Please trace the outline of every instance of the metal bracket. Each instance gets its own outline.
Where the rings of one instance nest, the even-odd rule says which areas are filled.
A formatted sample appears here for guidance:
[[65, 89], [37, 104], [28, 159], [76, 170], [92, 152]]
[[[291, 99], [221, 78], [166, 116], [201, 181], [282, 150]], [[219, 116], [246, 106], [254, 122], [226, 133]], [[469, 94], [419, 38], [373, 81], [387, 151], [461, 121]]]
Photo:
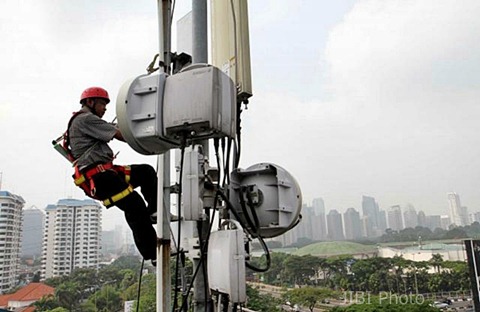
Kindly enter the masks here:
[[178, 194], [180, 189], [179, 186], [178, 182], [177, 184], [176, 182], [175, 184], [170, 186], [170, 192], [173, 194]]

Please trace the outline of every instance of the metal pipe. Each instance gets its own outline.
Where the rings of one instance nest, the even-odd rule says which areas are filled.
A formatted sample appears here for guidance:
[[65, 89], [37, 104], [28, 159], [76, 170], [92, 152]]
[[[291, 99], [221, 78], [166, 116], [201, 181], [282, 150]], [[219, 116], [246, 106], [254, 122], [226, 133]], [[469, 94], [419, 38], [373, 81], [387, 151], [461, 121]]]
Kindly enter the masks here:
[[192, 0], [192, 63], [208, 63], [208, 46], [207, 23], [207, 0]]
[[[158, 238], [157, 245], [157, 253], [156, 298], [157, 302], [155, 310], [165, 312], [171, 310], [170, 294], [171, 288], [170, 273], [170, 233], [169, 229], [170, 221], [170, 151], [157, 156], [157, 177], [158, 181], [157, 194], [157, 234]], [[170, 0], [157, 0], [159, 40], [159, 60], [160, 64], [168, 64], [166, 58], [169, 54], [169, 39], [170, 41], [169, 28], [170, 10], [171, 4]], [[162, 71], [168, 71], [168, 67], [160, 66]]]
[[[207, 0], [192, 0], [192, 63], [208, 63], [208, 46], [207, 23]], [[197, 277], [194, 281], [194, 292], [193, 296], [194, 300], [194, 311], [199, 312], [210, 311], [213, 306], [209, 305], [210, 297], [208, 285], [208, 276], [206, 276], [206, 254], [200, 254], [200, 259], [193, 259], [194, 269], [200, 266]], [[203, 221], [198, 221], [194, 230], [193, 236], [196, 238], [205, 238], [208, 231], [209, 225], [208, 219]], [[208, 158], [209, 154], [209, 143], [207, 139], [201, 142], [203, 155]], [[206, 242], [199, 242], [201, 247]]]

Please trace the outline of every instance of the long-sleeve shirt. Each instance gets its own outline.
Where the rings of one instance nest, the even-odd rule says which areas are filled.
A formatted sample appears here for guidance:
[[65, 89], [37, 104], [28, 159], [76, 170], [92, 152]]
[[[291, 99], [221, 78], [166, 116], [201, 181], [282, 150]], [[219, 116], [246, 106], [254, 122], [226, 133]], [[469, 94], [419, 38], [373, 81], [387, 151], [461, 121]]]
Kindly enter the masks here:
[[114, 157], [114, 153], [107, 143], [113, 139], [117, 130], [116, 126], [107, 122], [94, 114], [86, 107], [81, 108], [82, 113], [75, 117], [69, 129], [69, 137], [71, 150], [74, 157], [77, 161], [78, 169], [82, 170], [92, 165], [111, 162]]

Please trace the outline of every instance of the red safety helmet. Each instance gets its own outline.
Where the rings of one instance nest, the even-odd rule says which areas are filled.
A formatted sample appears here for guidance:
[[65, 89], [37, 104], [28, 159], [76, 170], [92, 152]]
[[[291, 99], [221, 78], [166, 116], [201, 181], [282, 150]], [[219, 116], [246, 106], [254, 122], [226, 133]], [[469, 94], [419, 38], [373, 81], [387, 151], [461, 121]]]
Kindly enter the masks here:
[[89, 98], [102, 98], [106, 100], [108, 105], [110, 101], [108, 93], [106, 90], [100, 87], [91, 87], [84, 90], [81, 95], [80, 102], [81, 104], [83, 100]]

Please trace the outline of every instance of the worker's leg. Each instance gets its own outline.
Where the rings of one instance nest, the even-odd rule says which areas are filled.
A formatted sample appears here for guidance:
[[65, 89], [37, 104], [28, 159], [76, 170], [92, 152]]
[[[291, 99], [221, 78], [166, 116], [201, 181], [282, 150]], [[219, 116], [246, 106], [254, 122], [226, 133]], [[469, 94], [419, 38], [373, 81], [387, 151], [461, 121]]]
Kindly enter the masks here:
[[139, 251], [145, 260], [156, 259], [156, 246], [157, 236], [150, 219], [150, 215], [148, 214], [143, 200], [138, 193], [134, 192], [123, 199], [116, 203], [117, 207], [124, 211], [125, 217], [128, 224], [132, 231], [135, 243]]
[[[132, 231], [135, 243], [139, 251], [145, 260], [156, 259], [156, 246], [157, 236], [155, 230], [152, 225], [150, 220], [150, 216], [147, 211], [145, 203], [141, 197], [137, 192], [133, 192], [124, 198], [113, 204], [118, 207], [124, 212], [127, 223]], [[108, 198], [125, 190], [128, 186], [124, 179], [115, 172], [111, 170], [106, 171], [98, 174], [93, 177], [95, 184], [96, 192], [96, 196], [102, 200]]]
[[139, 165], [131, 165], [131, 172], [130, 183], [134, 188], [140, 186], [140, 190], [143, 196], [147, 202], [149, 214], [154, 214], [157, 210], [157, 187], [158, 183], [157, 174], [155, 170], [152, 166], [144, 164]]

